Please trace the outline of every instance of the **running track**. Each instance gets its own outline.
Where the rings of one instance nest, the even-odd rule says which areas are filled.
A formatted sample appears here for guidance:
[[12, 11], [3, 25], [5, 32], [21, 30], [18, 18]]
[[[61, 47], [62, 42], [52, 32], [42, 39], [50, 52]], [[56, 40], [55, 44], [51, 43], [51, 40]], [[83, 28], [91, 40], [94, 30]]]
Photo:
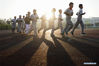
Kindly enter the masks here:
[[[16, 34], [11, 34], [10, 32], [4, 33], [0, 33], [0, 66], [87, 66], [82, 63], [87, 62], [96, 62], [97, 64], [91, 66], [99, 66], [99, 34], [99, 30], [95, 30], [89, 29], [90, 30], [86, 30], [87, 35], [83, 36], [81, 36], [79, 35], [80, 31], [76, 29], [75, 36], [70, 36], [72, 35], [62, 37], [59, 30], [56, 30], [53, 36], [50, 36], [51, 30], [46, 31], [45, 35], [43, 32], [43, 30], [40, 31], [38, 35], [39, 35], [37, 39], [36, 37], [33, 38], [31, 34], [27, 36], [27, 35], [15, 33]], [[89, 66], [91, 65], [86, 65]]]

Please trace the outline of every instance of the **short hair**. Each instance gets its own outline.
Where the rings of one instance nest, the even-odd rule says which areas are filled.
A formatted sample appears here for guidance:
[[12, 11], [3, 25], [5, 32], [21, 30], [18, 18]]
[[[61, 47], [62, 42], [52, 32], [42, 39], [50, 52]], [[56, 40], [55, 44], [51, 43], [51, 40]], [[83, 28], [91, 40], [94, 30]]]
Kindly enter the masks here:
[[72, 1], [71, 3], [70, 1], [69, 6], [74, 3]]
[[54, 8], [53, 7], [52, 12], [55, 12], [57, 10]]
[[33, 11], [36, 11], [36, 9], [33, 9]]
[[21, 17], [21, 15], [18, 16]]
[[16, 18], [16, 16], [13, 17]]
[[79, 4], [79, 7], [83, 6], [83, 4]]
[[25, 17], [24, 14], [23, 17]]
[[26, 18], [28, 15], [29, 14], [26, 14]]
[[63, 11], [61, 10], [63, 9], [59, 9], [59, 12]]

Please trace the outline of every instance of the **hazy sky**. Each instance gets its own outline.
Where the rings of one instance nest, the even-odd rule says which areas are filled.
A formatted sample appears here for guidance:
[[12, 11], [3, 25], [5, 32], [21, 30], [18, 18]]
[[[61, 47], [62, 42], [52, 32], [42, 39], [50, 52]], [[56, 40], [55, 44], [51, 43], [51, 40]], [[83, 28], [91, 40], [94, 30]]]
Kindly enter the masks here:
[[51, 14], [51, 10], [52, 8], [56, 8], [57, 12], [56, 13], [56, 17], [58, 13], [58, 9], [62, 9], [64, 13], [64, 10], [68, 8], [68, 6], [69, 2], [73, 2], [74, 4], [74, 9], [73, 7], [74, 13], [73, 17], [76, 17], [75, 13], [79, 10], [78, 6], [80, 3], [84, 5], [84, 7], [83, 11], [87, 13], [84, 17], [99, 17], [99, 0], [0, 0], [0, 18], [13, 18], [13, 16], [17, 16], [18, 18], [18, 15], [25, 15], [29, 10], [32, 14], [33, 9], [37, 9], [38, 15], [41, 16], [43, 14], [47, 14], [48, 18]]

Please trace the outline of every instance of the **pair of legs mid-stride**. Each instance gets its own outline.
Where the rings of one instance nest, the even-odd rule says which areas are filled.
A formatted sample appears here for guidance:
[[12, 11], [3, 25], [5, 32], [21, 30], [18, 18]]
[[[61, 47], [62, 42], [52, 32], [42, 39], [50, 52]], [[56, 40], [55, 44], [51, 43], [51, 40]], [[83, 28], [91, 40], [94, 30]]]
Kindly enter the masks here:
[[77, 20], [77, 21], [72, 31], [71, 32], [72, 35], [74, 35], [74, 32], [75, 30], [78, 26], [80, 23], [81, 29], [81, 34], [86, 34], [84, 31], [84, 24], [82, 20]]
[[64, 29], [61, 34], [64, 35], [64, 31], [67, 36], [68, 34], [68, 32], [73, 28], [73, 24], [72, 21], [67, 21], [66, 27]]

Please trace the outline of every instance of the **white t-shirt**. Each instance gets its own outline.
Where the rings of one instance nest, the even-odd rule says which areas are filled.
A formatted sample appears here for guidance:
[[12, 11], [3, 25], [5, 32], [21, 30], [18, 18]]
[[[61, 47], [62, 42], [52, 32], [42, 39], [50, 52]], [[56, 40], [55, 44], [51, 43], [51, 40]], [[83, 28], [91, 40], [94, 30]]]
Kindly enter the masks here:
[[71, 17], [70, 15], [74, 12], [72, 11], [74, 10], [70, 10], [69, 8], [64, 11], [67, 12], [69, 14], [71, 14], [69, 15], [66, 14], [66, 19], [67, 21], [71, 21]]
[[62, 14], [59, 14], [58, 18], [58, 22], [61, 22], [62, 20]]
[[12, 19], [12, 28], [15, 28], [16, 26], [16, 19]]
[[23, 17], [22, 20], [24, 24], [25, 22], [24, 18]]
[[80, 14], [83, 14], [83, 10], [81, 9], [77, 12], [78, 18], [76, 19], [81, 20], [82, 20], [82, 15]]
[[23, 20], [22, 18], [18, 18], [17, 20], [18, 24], [20, 24], [24, 21]]
[[12, 19], [12, 22], [15, 23], [16, 23], [16, 19]]
[[37, 22], [38, 17], [39, 18], [37, 14], [34, 15], [33, 13], [31, 16], [32, 22]]

